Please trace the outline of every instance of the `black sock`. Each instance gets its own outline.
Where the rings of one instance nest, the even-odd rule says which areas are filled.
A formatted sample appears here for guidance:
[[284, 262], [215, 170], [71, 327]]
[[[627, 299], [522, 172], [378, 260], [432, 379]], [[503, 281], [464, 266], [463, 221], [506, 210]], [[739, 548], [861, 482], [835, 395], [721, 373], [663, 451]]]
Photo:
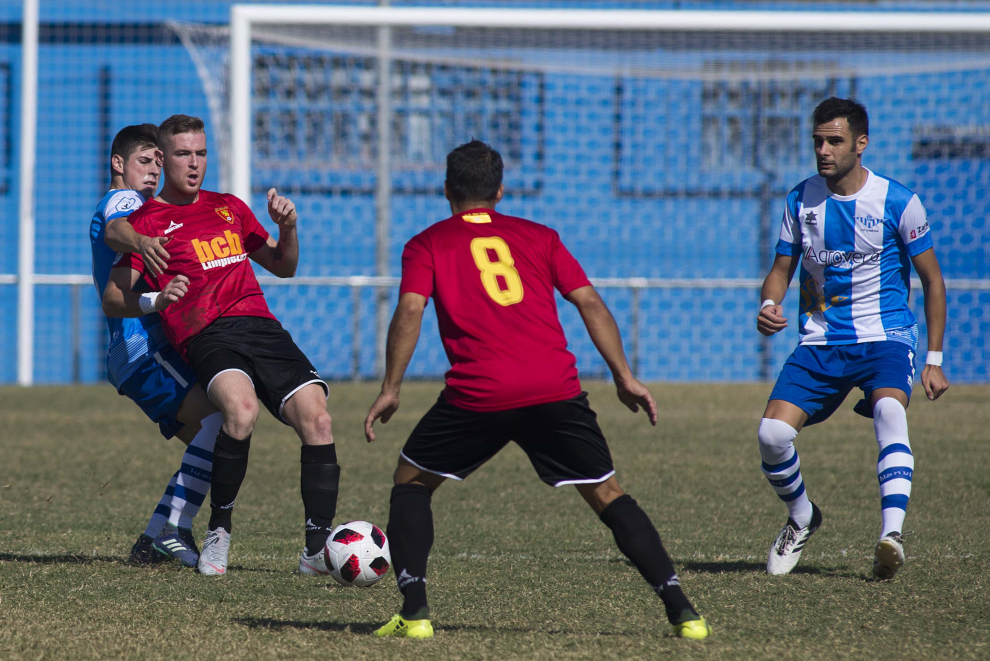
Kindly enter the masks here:
[[644, 578], [662, 599], [668, 620], [675, 624], [687, 619], [696, 619], [697, 613], [681, 589], [675, 570], [656, 529], [647, 515], [632, 497], [624, 495], [616, 499], [603, 510], [600, 516], [603, 523], [611, 529], [619, 549], [636, 567]]
[[387, 531], [395, 575], [404, 600], [400, 615], [407, 620], [429, 619], [426, 591], [426, 571], [428, 556], [433, 543], [434, 535], [431, 501], [432, 492], [425, 486], [416, 484], [394, 485], [391, 494], [391, 504]]
[[231, 533], [231, 513], [240, 487], [246, 474], [251, 435], [242, 440], [234, 439], [221, 428], [218, 434], [214, 450], [210, 497], [211, 516], [208, 527], [211, 531], [221, 526]]
[[322, 549], [332, 529], [332, 521], [335, 515], [337, 500], [340, 470], [337, 460], [334, 444], [314, 446], [303, 445], [301, 449], [301, 490], [306, 522], [306, 555], [314, 555]]

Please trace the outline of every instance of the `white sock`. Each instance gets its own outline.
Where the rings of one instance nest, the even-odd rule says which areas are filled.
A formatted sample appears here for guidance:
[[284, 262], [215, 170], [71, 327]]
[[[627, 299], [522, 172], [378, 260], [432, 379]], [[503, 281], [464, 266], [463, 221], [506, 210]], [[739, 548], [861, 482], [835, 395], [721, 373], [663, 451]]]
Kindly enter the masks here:
[[173, 495], [170, 501], [168, 521], [173, 525], [184, 528], [191, 528], [193, 519], [198, 512], [210, 488], [214, 445], [223, 420], [222, 414], [218, 412], [205, 417], [200, 423], [201, 428], [191, 441], [182, 458], [182, 464], [177, 476], [177, 480]]
[[800, 527], [806, 527], [810, 524], [813, 512], [811, 503], [807, 495], [800, 471], [800, 461], [793, 442], [799, 432], [785, 422], [773, 419], [762, 418], [758, 434], [763, 472], [780, 499], [786, 503], [790, 517]]
[[164, 493], [157, 506], [145, 530], [144, 534], [150, 537], [155, 538], [167, 522], [170, 512], [170, 507], [178, 475], [178, 471], [171, 478]]
[[902, 404], [894, 398], [885, 397], [878, 400], [873, 410], [875, 431], [879, 449], [877, 471], [880, 488], [882, 516], [882, 537], [892, 532], [903, 532], [903, 525], [911, 492], [914, 461], [909, 442], [906, 412]]

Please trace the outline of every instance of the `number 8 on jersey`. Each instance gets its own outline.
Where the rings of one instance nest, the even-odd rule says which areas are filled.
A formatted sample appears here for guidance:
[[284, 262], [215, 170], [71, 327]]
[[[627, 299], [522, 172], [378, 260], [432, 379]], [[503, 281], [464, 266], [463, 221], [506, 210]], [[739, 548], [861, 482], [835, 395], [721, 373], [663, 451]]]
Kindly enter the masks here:
[[[520, 275], [514, 267], [514, 261], [507, 243], [501, 237], [478, 237], [471, 241], [470, 248], [476, 265], [480, 270], [482, 283], [487, 293], [494, 301], [503, 306], [508, 306], [522, 302], [524, 293]], [[495, 261], [491, 259], [489, 251], [494, 252], [497, 257]], [[499, 276], [503, 278], [503, 282], [499, 282]]]

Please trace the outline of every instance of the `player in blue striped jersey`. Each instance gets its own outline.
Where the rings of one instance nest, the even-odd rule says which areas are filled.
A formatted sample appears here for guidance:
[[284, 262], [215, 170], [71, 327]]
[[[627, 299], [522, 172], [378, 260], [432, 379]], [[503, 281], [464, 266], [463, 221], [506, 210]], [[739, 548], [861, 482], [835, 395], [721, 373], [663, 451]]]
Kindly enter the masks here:
[[[148, 563], [172, 557], [193, 568], [199, 556], [191, 530], [192, 522], [210, 487], [214, 443], [223, 416], [214, 408], [193, 373], [165, 337], [157, 311], [182, 296], [185, 285], [179, 277], [158, 294], [150, 293], [130, 306], [106, 311], [110, 342], [107, 354], [107, 378], [119, 392], [133, 400], [158, 425], [165, 439], [177, 436], [187, 445], [179, 470], [173, 475], [146, 528], [131, 550], [131, 562]], [[132, 229], [126, 218], [155, 193], [161, 169], [156, 156], [157, 145], [156, 126], [146, 124], [126, 127], [116, 135], [111, 147], [111, 189], [98, 204], [90, 225], [94, 283], [102, 301], [113, 263], [125, 252], [140, 253], [153, 268], [163, 269], [168, 255], [161, 239], [141, 236]]]
[[803, 426], [827, 420], [853, 388], [861, 388], [864, 398], [854, 409], [873, 420], [879, 449], [877, 472], [880, 485], [882, 526], [873, 566], [874, 578], [892, 578], [904, 561], [902, 533], [914, 467], [906, 416], [914, 379], [914, 361], [918, 338], [918, 323], [908, 304], [912, 263], [923, 285], [928, 341], [926, 364], [921, 379], [929, 399], [935, 400], [949, 388], [941, 367], [946, 304], [945, 288], [924, 207], [916, 194], [897, 182], [864, 168], [861, 159], [869, 142], [867, 110], [860, 103], [831, 97], [815, 108], [813, 137], [819, 174], [800, 183], [787, 197], [774, 264], [764, 283], [756, 328], [766, 336], [788, 327], [781, 303], [800, 260], [799, 346], [786, 361], [770, 397], [758, 432], [763, 472], [789, 511], [789, 518], [770, 549], [767, 568], [769, 574], [787, 574], [796, 565], [807, 540], [822, 523], [821, 510], [808, 499], [793, 441]]

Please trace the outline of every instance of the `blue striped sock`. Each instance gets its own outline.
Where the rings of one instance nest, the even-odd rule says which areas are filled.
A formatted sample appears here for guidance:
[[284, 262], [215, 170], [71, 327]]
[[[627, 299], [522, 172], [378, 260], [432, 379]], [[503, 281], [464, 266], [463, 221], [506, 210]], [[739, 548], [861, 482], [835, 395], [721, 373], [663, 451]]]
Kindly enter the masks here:
[[910, 447], [905, 409], [897, 399], [886, 397], [878, 400], [874, 408], [874, 423], [879, 449], [877, 472], [880, 486], [882, 523], [881, 537], [893, 532], [903, 532], [903, 525], [911, 492], [914, 463], [914, 458]]
[[764, 418], [761, 422], [759, 434], [763, 473], [781, 500], [787, 505], [790, 517], [800, 527], [806, 527], [811, 521], [812, 509], [800, 471], [800, 460], [792, 441], [797, 435], [797, 431], [787, 423], [779, 420]]
[[191, 441], [182, 458], [182, 463], [177, 476], [177, 482], [169, 506], [168, 521], [178, 527], [191, 528], [193, 519], [197, 514], [210, 488], [214, 446], [217, 434], [223, 421], [222, 414], [218, 412], [204, 418], [201, 422], [201, 429]]
[[171, 503], [179, 473], [177, 471], [171, 478], [164, 493], [148, 523], [144, 534], [152, 538], [156, 537], [168, 520], [171, 509]]

